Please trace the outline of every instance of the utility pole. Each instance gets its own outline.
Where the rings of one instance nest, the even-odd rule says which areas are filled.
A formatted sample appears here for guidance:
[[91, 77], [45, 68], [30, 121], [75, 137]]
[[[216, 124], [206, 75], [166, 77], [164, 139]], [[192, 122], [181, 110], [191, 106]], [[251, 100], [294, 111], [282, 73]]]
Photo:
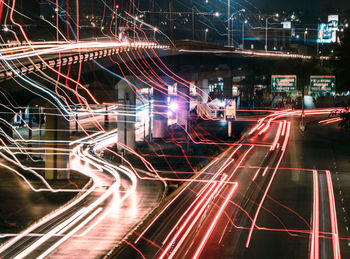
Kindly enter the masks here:
[[306, 30], [304, 32], [304, 45], [306, 45], [306, 42], [308, 33], [308, 29], [306, 27]]
[[245, 20], [242, 24], [242, 49], [244, 49], [245, 34], [245, 25], [247, 22], [247, 20]]
[[192, 39], [194, 42], [195, 38], [195, 20], [194, 9], [194, 5], [192, 5]]
[[135, 17], [135, 11], [134, 0], [132, 2], [132, 14], [134, 18], [134, 28], [133, 39], [135, 42], [136, 38], [136, 23], [137, 17]]
[[[131, 113], [129, 93], [125, 93], [124, 101], [125, 105], [125, 107], [124, 105], [127, 114], [124, 115], [124, 142], [125, 146], [128, 146], [128, 142], [127, 133], [128, 131], [127, 126], [128, 128], [127, 119], [130, 119], [127, 116], [127, 115], [130, 116], [129, 114]], [[127, 149], [123, 148], [123, 152], [124, 158], [126, 155], [126, 150]]]
[[169, 3], [169, 13], [170, 25], [170, 29], [171, 41], [174, 42], [174, 31], [173, 16], [173, 0], [170, 0]]
[[268, 38], [267, 40], [268, 34], [268, 17], [266, 20], [266, 25], [265, 29], [266, 27], [265, 34], [265, 52], [267, 52], [268, 48], [268, 44], [267, 46], [268, 42]]
[[149, 24], [154, 26], [156, 26], [152, 24], [153, 20], [154, 3], [154, 0], [150, 0], [149, 3], [150, 11], [151, 11], [149, 15], [150, 15], [149, 20]]
[[115, 10], [115, 35], [117, 39], [118, 37], [118, 33], [119, 35], [118, 28], [118, 13], [119, 5], [116, 5]]
[[305, 127], [304, 123], [305, 125], [304, 119], [305, 121], [305, 111], [304, 96], [305, 88], [303, 85], [302, 94], [302, 106], [301, 121], [301, 127], [302, 131], [305, 131]]
[[148, 111], [149, 118], [148, 116], [149, 121], [148, 124], [149, 122], [148, 129], [148, 142], [151, 143], [152, 141], [152, 105], [151, 98], [152, 100], [151, 92], [151, 88], [149, 88], [148, 97], [148, 99], [149, 103], [148, 101], [149, 108], [148, 106], [149, 112]]
[[231, 44], [230, 37], [231, 30], [230, 26], [231, 28], [230, 24], [231, 20], [230, 22], [231, 15], [231, 11], [230, 2], [232, 0], [228, 0], [228, 4], [227, 2], [228, 8], [228, 12], [227, 10], [228, 18], [228, 45], [230, 48], [230, 42]]
[[269, 51], [268, 50], [268, 21], [270, 18], [274, 18], [274, 17], [278, 18], [279, 16], [279, 15], [277, 12], [276, 14], [265, 18], [266, 22], [265, 35], [265, 52]]

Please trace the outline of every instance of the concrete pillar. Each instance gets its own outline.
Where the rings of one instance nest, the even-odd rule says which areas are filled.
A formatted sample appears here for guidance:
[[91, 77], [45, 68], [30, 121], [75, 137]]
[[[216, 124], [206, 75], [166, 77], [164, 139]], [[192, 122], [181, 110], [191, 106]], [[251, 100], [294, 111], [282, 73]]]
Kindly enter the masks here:
[[33, 108], [29, 107], [28, 108], [29, 119], [28, 122], [28, 139], [30, 139], [31, 141], [32, 137], [33, 121], [33, 110], [34, 112]]
[[[4, 119], [6, 121], [10, 122], [12, 118], [13, 115], [10, 110], [7, 109], [2, 106], [0, 106], [0, 118]], [[12, 128], [9, 127], [3, 123], [0, 123], [0, 127], [6, 136], [13, 138], [13, 132]], [[2, 134], [0, 134], [0, 139], [2, 139], [5, 143], [9, 144], [8, 138], [6, 137]]]
[[109, 120], [108, 109], [108, 105], [106, 105], [105, 111], [106, 115], [105, 113], [104, 123], [104, 127], [107, 129], [109, 126]]
[[189, 150], [189, 143], [190, 141], [189, 134], [191, 134], [191, 128], [189, 124], [190, 123], [189, 118], [190, 107], [189, 88], [189, 84], [188, 86], [184, 85], [179, 85], [178, 88], [178, 104], [179, 108], [178, 115], [178, 124], [183, 126], [186, 132], [184, 132], [184, 136], [186, 141], [183, 147], [186, 153], [188, 154]]
[[[118, 114], [118, 121], [117, 125], [118, 131], [118, 142], [129, 147], [129, 148], [134, 149], [136, 148], [135, 122], [136, 120], [136, 98], [135, 93], [127, 81], [122, 80], [117, 84], [118, 96], [118, 103], [123, 103], [124, 105], [120, 107]], [[122, 146], [118, 144], [118, 150], [122, 151], [124, 150]], [[129, 82], [133, 82], [130, 76], [126, 78]]]
[[230, 74], [229, 72], [230, 76], [224, 78], [224, 98], [228, 99], [232, 99], [233, 95], [232, 94], [232, 89], [233, 81], [231, 73]]
[[68, 139], [69, 141], [69, 121], [61, 114], [59, 110], [51, 106], [52, 107], [46, 107], [46, 115], [45, 134], [45, 138], [47, 142], [45, 146], [47, 149], [45, 153], [45, 167], [50, 169], [45, 170], [45, 179], [52, 180], [64, 180], [69, 178], [69, 153], [50, 149], [69, 149]]
[[198, 85], [202, 91], [201, 93], [200, 91], [201, 97], [201, 103], [208, 103], [209, 91], [209, 80], [207, 79], [203, 79], [199, 81], [199, 85]]
[[187, 126], [188, 117], [190, 109], [189, 88], [189, 86], [181, 85], [179, 85], [178, 88], [178, 95], [177, 100], [179, 108], [177, 114], [178, 120], [178, 124], [181, 125], [188, 127]]
[[154, 88], [153, 93], [153, 101], [151, 110], [152, 114], [152, 128], [151, 130], [152, 134], [152, 138], [166, 138], [168, 135], [168, 118], [167, 111], [168, 113], [167, 107], [168, 105], [167, 100], [167, 96], [165, 93], [161, 92]]

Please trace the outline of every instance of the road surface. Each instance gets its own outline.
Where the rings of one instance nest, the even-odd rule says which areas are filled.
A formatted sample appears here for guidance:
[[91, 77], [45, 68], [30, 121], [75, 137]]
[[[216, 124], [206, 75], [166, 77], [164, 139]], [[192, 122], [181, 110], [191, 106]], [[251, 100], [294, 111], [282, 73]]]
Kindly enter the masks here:
[[[149, 221], [143, 230], [136, 233], [118, 252], [119, 258], [153, 258], [157, 257], [182, 258], [186, 257], [219, 258], [346, 258], [349, 249], [345, 246], [349, 237], [339, 234], [339, 206], [334, 189], [334, 171], [329, 161], [321, 160], [319, 146], [307, 146], [315, 152], [305, 153], [306, 144], [310, 137], [302, 134], [299, 129], [298, 113], [274, 114], [272, 120], [267, 119], [260, 123], [242, 143], [234, 145], [225, 153], [189, 182], [185, 186], [158, 214], [154, 219]], [[329, 131], [326, 125], [324, 129], [317, 128], [316, 131]], [[311, 160], [315, 162], [310, 166]], [[316, 120], [321, 119], [310, 117]]]

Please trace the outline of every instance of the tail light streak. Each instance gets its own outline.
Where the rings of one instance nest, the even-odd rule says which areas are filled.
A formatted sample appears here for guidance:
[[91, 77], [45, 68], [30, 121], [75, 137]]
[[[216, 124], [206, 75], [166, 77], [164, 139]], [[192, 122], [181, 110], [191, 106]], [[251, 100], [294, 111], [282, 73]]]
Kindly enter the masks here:
[[330, 214], [331, 220], [332, 237], [333, 251], [333, 258], [335, 259], [339, 259], [341, 258], [339, 242], [339, 238], [337, 220], [336, 208], [334, 194], [333, 185], [330, 171], [327, 170], [326, 173], [327, 182], [329, 199]]
[[[162, 253], [159, 258], [160, 259], [164, 258], [168, 253], [173, 244], [190, 221], [195, 214], [199, 209], [200, 208], [205, 208], [207, 204], [210, 200], [210, 196], [211, 198], [213, 196], [220, 186], [215, 183], [214, 183], [197, 204], [193, 209], [191, 213], [187, 216], [186, 220], [182, 223], [181, 227], [178, 229], [176, 233], [166, 247]], [[197, 217], [200, 215], [198, 212]], [[213, 190], [215, 186], [215, 191], [213, 191]], [[202, 206], [203, 202], [205, 204]], [[209, 197], [207, 200], [208, 195]]]
[[314, 170], [313, 173], [313, 216], [311, 242], [310, 255], [310, 259], [318, 259], [319, 257], [319, 189], [318, 174], [316, 170]]
[[[209, 208], [208, 207], [213, 200], [220, 192], [225, 185], [226, 185], [225, 180], [224, 178], [219, 184], [215, 190], [214, 189], [213, 195], [210, 196], [210, 198], [208, 198], [207, 203], [203, 206], [202, 206], [201, 210], [197, 213], [196, 217], [187, 228], [185, 232], [177, 243], [169, 257], [169, 259], [174, 257], [175, 256], [178, 249], [180, 249], [180, 248], [182, 244], [185, 240], [194, 226], [196, 224], [200, 217], [202, 217], [205, 213], [204, 211]], [[236, 184], [237, 183], [234, 183], [234, 187]]]
[[319, 121], [318, 123], [321, 124], [328, 124], [338, 122], [342, 120], [343, 119], [338, 117], [336, 118], [328, 119]]
[[287, 133], [282, 149], [282, 154], [281, 154], [276, 166], [269, 181], [265, 191], [264, 192], [263, 196], [259, 204], [256, 212], [254, 216], [252, 224], [250, 228], [246, 244], [246, 248], [248, 248], [250, 243], [252, 234], [254, 229], [256, 225], [257, 218], [260, 211], [263, 203], [265, 199], [273, 181], [278, 169], [281, 162], [284, 156], [285, 150], [286, 147], [289, 139], [290, 131], [290, 127], [291, 123], [289, 122], [288, 121], [288, 126]]
[[[134, 243], [136, 244], [144, 235], [149, 229], [157, 220], [172, 203], [174, 201], [188, 188], [189, 188], [189, 185], [187, 185], [185, 189], [184, 187], [172, 200], [172, 201], [167, 204], [157, 216], [152, 221], [138, 237], [135, 241]], [[230, 151], [232, 150], [232, 147], [228, 149], [222, 154], [218, 157], [211, 161], [208, 165], [204, 167], [201, 171], [194, 179], [198, 179], [202, 174], [204, 172], [210, 167], [214, 165], [216, 162]]]
[[195, 259], [199, 257], [202, 251], [204, 246], [209, 238], [217, 222], [221, 216], [228, 203], [233, 195], [238, 185], [239, 184], [235, 184], [232, 188], [230, 192], [226, 198], [224, 202], [221, 206], [220, 209], [216, 215], [210, 226], [207, 231], [199, 246], [196, 251], [193, 257], [193, 259]]
[[275, 150], [277, 143], [281, 135], [282, 124], [285, 124], [282, 122], [280, 122], [278, 128], [277, 133], [271, 146], [270, 151], [271, 151]]

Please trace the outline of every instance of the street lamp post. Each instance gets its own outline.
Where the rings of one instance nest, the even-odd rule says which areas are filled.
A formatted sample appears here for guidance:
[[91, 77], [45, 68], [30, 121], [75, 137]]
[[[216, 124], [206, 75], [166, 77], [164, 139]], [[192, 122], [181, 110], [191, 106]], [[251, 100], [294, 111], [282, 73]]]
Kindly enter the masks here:
[[194, 6], [192, 6], [192, 39], [194, 42], [195, 38], [195, 21], [194, 18], [195, 20], [194, 13]]
[[207, 42], [207, 35], [209, 30], [208, 29], [207, 27], [205, 30], [205, 42]]
[[266, 23], [265, 38], [265, 50], [267, 53], [268, 47], [268, 20], [271, 18], [275, 17], [279, 17], [279, 14], [278, 13], [272, 16], [266, 17]]
[[230, 26], [231, 31], [232, 35], [231, 33], [231, 39], [230, 37], [231, 43], [230, 41], [230, 46], [234, 47], [234, 18], [232, 15], [231, 22], [231, 28]]
[[227, 3], [228, 7], [228, 17], [227, 15], [228, 19], [228, 47], [230, 47], [231, 40], [230, 39], [231, 28], [230, 24], [231, 20], [230, 22], [231, 15], [231, 11], [230, 2], [232, 0], [228, 0], [228, 5]]
[[267, 43], [268, 29], [268, 18], [266, 18], [266, 23], [265, 38], [265, 50], [267, 53]]
[[116, 5], [115, 10], [115, 35], [117, 38], [119, 33], [118, 32], [118, 11], [119, 5]]
[[304, 32], [304, 46], [306, 43], [306, 41], [308, 33], [308, 29], [306, 27], [306, 30]]
[[245, 24], [249, 21], [245, 20], [242, 24], [242, 49], [244, 49], [244, 44], [245, 38], [244, 40], [245, 34]]
[[154, 39], [155, 42], [156, 40], [156, 34], [158, 30], [157, 26], [156, 28], [155, 26], [153, 29]]
[[[247, 10], [243, 9], [240, 9], [242, 10], [237, 11], [228, 17], [228, 21], [227, 19], [228, 25], [228, 45], [229, 47], [233, 46], [234, 39], [233, 32], [234, 34], [233, 26], [234, 20], [234, 16], [239, 13], [245, 12]], [[228, 12], [228, 16], [230, 13], [231, 12]], [[231, 38], [231, 34], [232, 32], [232, 36]], [[216, 14], [215, 16], [217, 16]], [[232, 42], [232, 46], [231, 44]]]
[[[195, 13], [195, 7], [196, 6], [192, 5], [192, 9], [191, 13], [192, 19], [191, 18], [192, 22], [192, 40], [195, 40], [195, 15], [198, 14], [196, 15], [201, 15], [217, 17], [217, 18], [220, 17], [220, 13], [218, 12], [213, 13], [209, 12], [199, 12]], [[185, 13], [187, 12], [183, 12], [181, 13]], [[208, 3], [207, 1], [206, 3]]]

